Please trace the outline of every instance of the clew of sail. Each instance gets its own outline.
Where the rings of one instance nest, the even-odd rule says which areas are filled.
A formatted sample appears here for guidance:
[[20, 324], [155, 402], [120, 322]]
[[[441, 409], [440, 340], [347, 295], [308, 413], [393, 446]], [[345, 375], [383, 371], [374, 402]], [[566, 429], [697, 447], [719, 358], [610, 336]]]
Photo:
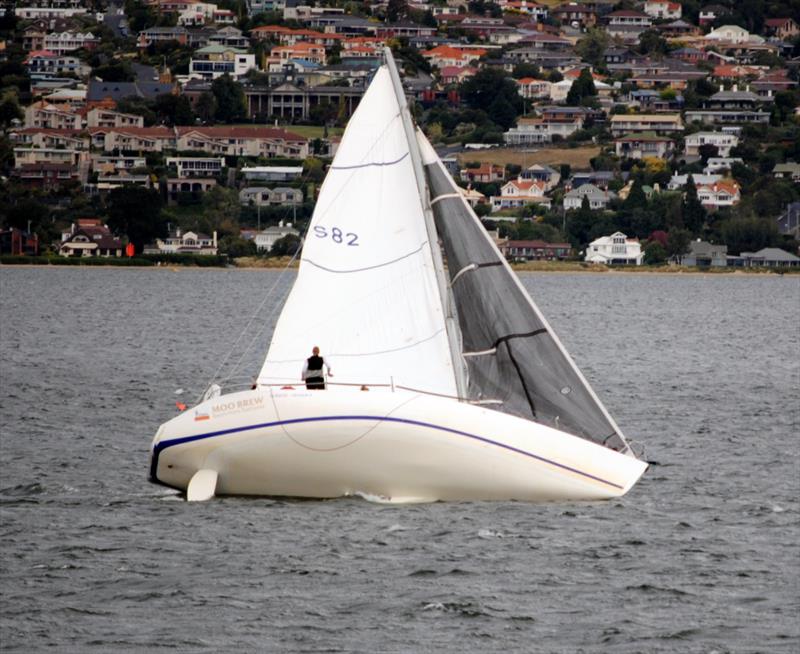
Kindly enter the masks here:
[[440, 293], [437, 283], [423, 209], [397, 99], [387, 66], [380, 67], [347, 127], [337, 153], [324, 181], [304, 244], [298, 277], [277, 323], [258, 381], [263, 384], [298, 382], [303, 362], [317, 344], [331, 365], [336, 383], [361, 385], [394, 383], [437, 393], [456, 395], [456, 384]]
[[620, 451], [629, 450], [624, 437], [517, 278], [446, 171], [424, 135], [417, 132], [429, 186], [437, 230], [442, 241], [448, 266], [452, 291], [457, 309], [469, 379], [468, 393], [471, 400], [496, 401], [499, 410], [542, 423]]

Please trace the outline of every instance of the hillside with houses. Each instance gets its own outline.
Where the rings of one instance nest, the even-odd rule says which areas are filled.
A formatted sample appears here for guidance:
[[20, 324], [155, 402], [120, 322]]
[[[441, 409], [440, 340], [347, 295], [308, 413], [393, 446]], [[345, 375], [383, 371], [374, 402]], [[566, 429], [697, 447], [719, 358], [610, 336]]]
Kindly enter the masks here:
[[660, 265], [668, 262], [701, 267], [800, 267], [800, 4], [797, 0], [689, 1], [588, 0], [576, 2], [453, 0], [367, 2], [326, 0], [24, 0], [0, 9], [0, 255], [151, 261], [215, 261], [294, 254], [300, 246], [320, 187], [347, 124], [388, 46], [395, 54], [417, 120], [502, 251], [512, 261], [575, 260], [608, 265]]

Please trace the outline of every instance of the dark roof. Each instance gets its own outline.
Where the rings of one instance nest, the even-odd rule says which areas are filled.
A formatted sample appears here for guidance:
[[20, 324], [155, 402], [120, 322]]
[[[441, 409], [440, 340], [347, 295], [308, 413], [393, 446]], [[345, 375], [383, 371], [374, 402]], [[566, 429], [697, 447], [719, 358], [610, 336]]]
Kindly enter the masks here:
[[106, 82], [92, 78], [88, 85], [86, 98], [87, 102], [96, 102], [108, 97], [115, 101], [134, 96], [149, 99], [155, 99], [158, 95], [168, 94], [173, 91], [173, 85], [154, 81], [116, 82]]

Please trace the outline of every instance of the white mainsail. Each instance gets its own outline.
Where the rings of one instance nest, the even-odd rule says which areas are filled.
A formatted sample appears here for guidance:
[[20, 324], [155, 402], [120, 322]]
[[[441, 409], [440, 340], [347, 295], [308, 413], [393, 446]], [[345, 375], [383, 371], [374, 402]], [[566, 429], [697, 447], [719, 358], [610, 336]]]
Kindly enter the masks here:
[[324, 182], [306, 238], [297, 280], [279, 318], [258, 381], [263, 384], [298, 382], [303, 363], [317, 344], [333, 369], [336, 383], [352, 384], [391, 383], [455, 396], [457, 391], [445, 320], [420, 196], [398, 102], [387, 66], [380, 67], [347, 127], [336, 156]]

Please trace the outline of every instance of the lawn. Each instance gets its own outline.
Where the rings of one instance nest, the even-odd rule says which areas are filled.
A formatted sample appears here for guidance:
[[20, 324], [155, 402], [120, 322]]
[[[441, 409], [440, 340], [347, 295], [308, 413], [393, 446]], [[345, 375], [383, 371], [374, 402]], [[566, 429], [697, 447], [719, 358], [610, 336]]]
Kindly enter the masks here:
[[462, 152], [458, 155], [459, 163], [472, 162], [490, 163], [499, 165], [514, 164], [526, 167], [536, 164], [548, 165], [557, 169], [562, 164], [568, 164], [574, 169], [590, 169], [590, 159], [597, 156], [600, 152], [600, 147], [596, 146], [587, 147], [570, 148], [514, 149], [506, 148], [483, 150], [470, 150]]

